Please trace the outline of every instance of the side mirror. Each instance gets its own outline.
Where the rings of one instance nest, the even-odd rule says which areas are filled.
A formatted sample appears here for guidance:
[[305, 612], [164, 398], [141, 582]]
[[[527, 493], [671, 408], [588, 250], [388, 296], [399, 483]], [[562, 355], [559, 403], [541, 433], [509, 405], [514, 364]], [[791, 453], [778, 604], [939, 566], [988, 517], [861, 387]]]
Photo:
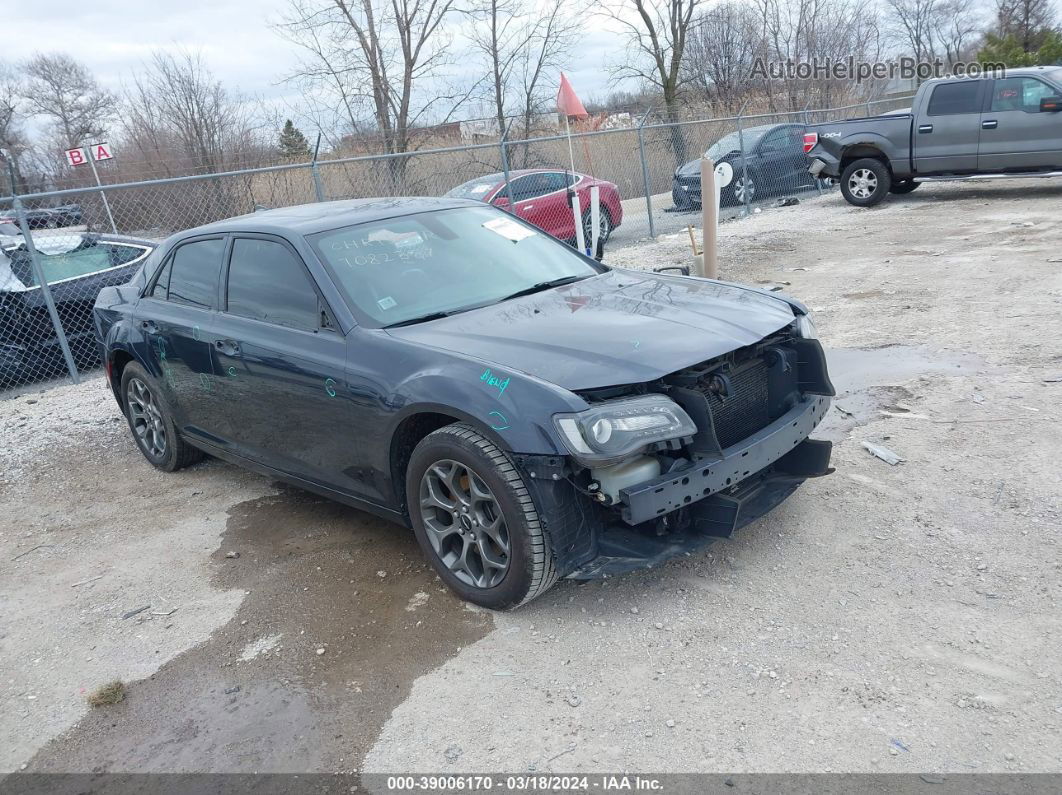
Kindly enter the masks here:
[[1040, 112], [1053, 112], [1051, 113], [1062, 111], [1062, 97], [1058, 96], [1052, 96], [1050, 97], [1045, 97], [1040, 99]]
[[492, 202], [493, 205], [500, 208], [509, 208], [509, 202], [508, 195], [503, 192], [503, 193], [495, 197]]

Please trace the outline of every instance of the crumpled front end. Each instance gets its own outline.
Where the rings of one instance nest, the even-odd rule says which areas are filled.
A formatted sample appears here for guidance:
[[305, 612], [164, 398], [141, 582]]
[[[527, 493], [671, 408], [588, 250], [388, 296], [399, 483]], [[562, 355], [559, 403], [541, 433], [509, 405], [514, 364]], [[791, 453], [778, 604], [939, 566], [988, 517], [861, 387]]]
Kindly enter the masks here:
[[[631, 386], [630, 393], [665, 396], [678, 405], [695, 426], [695, 431], [683, 438], [650, 445], [622, 461], [582, 466], [577, 459], [567, 461], [569, 468], [535, 474], [532, 480], [548, 479], [554, 492], [560, 491], [583, 503], [578, 512], [582, 526], [593, 537], [565, 561], [567, 575], [579, 578], [599, 577], [650, 566], [732, 533], [770, 511], [795, 491], [805, 479], [830, 473], [831, 443], [808, 438], [827, 412], [833, 392], [820, 342], [800, 335], [795, 324], [759, 342], [668, 375], [653, 383]], [[624, 398], [614, 389], [581, 393], [591, 406]], [[559, 506], [563, 501], [555, 496], [546, 503]]]

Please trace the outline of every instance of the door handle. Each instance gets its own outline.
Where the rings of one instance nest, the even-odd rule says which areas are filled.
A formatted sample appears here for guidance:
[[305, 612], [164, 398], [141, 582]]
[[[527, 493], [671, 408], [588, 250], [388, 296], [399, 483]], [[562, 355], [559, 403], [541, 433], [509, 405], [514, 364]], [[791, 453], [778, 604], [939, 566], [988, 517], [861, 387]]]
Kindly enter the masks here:
[[998, 120], [984, 120], [981, 124], [981, 128], [987, 130], [992, 129], [996, 129], [998, 126]]
[[522, 206], [521, 211], [527, 212], [532, 210], [534, 205], [530, 204], [528, 205]]
[[223, 354], [230, 356], [238, 356], [240, 353], [240, 347], [238, 342], [234, 340], [217, 339], [214, 344], [216, 349]]
[[933, 125], [929, 124], [924, 124], [919, 126], [918, 131], [920, 133], [932, 133], [933, 129]]
[[158, 333], [159, 330], [157, 325], [152, 321], [146, 320], [141, 322], [141, 328], [149, 334], [153, 334]]

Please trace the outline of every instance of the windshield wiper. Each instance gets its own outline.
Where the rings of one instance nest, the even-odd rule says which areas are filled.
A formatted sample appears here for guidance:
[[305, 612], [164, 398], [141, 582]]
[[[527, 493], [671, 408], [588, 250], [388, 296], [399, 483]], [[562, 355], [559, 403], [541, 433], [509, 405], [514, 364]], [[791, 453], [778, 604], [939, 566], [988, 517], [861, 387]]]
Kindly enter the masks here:
[[591, 277], [581, 275], [563, 277], [548, 281], [540, 282], [499, 299], [498, 303], [508, 300], [532, 294], [556, 287], [582, 280]]
[[401, 321], [396, 322], [382, 327], [384, 328], [392, 328], [410, 325], [447, 317], [457, 312], [452, 311], [439, 311]]

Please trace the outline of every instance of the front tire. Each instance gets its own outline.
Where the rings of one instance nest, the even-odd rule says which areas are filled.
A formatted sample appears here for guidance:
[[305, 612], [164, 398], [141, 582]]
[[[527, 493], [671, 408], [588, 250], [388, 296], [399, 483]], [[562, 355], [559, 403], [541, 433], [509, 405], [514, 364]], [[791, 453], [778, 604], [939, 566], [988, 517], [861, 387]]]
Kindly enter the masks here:
[[852, 206], [869, 207], [879, 204], [888, 194], [892, 185], [891, 173], [884, 162], [874, 158], [862, 158], [851, 163], [843, 171], [840, 182], [842, 195]]
[[540, 519], [530, 493], [514, 463], [504, 451], [468, 424], [458, 423], [438, 429], [421, 440], [413, 452], [406, 472], [406, 492], [410, 517], [417, 540], [440, 577], [462, 599], [493, 610], [516, 607], [544, 593], [557, 581], [557, 571], [550, 538]]
[[172, 412], [164, 401], [158, 383], [137, 363], [131, 362], [123, 368], [121, 384], [122, 405], [135, 442], [143, 455], [152, 465], [163, 471], [172, 472], [202, 460], [206, 456], [202, 451], [189, 445], [180, 437], [172, 418]]

